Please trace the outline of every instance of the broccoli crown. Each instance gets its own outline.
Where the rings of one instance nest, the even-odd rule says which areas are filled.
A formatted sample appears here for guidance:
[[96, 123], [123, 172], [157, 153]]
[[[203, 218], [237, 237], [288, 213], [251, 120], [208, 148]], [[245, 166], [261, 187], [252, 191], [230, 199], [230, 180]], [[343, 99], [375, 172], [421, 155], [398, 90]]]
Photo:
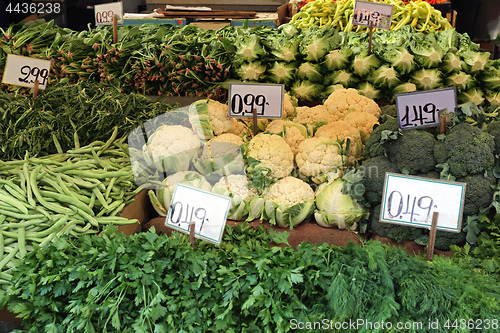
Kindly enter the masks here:
[[386, 155], [386, 147], [384, 143], [387, 139], [386, 137], [387, 133], [391, 133], [399, 131], [398, 122], [396, 118], [388, 117], [388, 119], [383, 123], [375, 128], [365, 144], [364, 153], [363, 153], [365, 157], [370, 158]]
[[[459, 233], [448, 232], [446, 231], [437, 230], [436, 232], [435, 245], [435, 249], [443, 251], [448, 251], [451, 245], [456, 245], [461, 246], [465, 244], [466, 240], [466, 233], [463, 231]], [[428, 245], [429, 235], [425, 234], [415, 239], [415, 242], [420, 245], [426, 246]]]
[[487, 132], [494, 137], [495, 149], [494, 151], [495, 155], [500, 155], [500, 120], [495, 120], [488, 124], [487, 128]]
[[399, 242], [403, 241], [414, 240], [422, 236], [423, 234], [423, 229], [416, 228], [414, 227], [394, 224], [390, 223], [380, 222], [379, 219], [381, 205], [377, 205], [373, 210], [373, 215], [372, 213], [371, 218], [370, 231], [382, 237], [386, 237]]
[[385, 176], [386, 172], [399, 172], [397, 165], [389, 160], [386, 156], [376, 156], [378, 157], [371, 158], [364, 161], [360, 167], [360, 169], [364, 174], [365, 181], [364, 185], [365, 189], [364, 198], [371, 204], [380, 204], [382, 198], [382, 194], [385, 180]]
[[463, 211], [463, 215], [475, 215], [479, 213], [480, 208], [488, 207], [491, 203], [493, 198], [494, 190], [491, 186], [496, 184], [496, 179], [492, 172], [487, 172], [486, 175], [482, 173], [467, 176], [462, 178], [456, 179], [456, 181], [467, 183], [466, 187]]
[[404, 133], [395, 140], [389, 140], [388, 145], [387, 154], [391, 161], [396, 163], [400, 171], [406, 170], [411, 174], [426, 173], [434, 169], [437, 163], [434, 157], [434, 146], [437, 142], [432, 134], [424, 130], [409, 130], [402, 132]]
[[437, 143], [434, 147], [434, 156], [439, 164], [447, 163], [449, 166], [449, 171], [454, 177], [459, 178], [472, 174], [480, 173], [493, 168], [495, 162], [494, 155], [495, 144], [492, 136], [488, 133], [472, 125], [464, 123], [461, 123], [454, 126], [444, 140]]

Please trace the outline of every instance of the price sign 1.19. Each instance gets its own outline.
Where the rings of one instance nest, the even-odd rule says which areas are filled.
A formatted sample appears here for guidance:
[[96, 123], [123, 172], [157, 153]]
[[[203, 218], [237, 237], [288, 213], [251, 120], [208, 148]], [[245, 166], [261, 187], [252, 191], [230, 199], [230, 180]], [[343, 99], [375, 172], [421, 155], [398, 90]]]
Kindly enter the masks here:
[[433, 212], [439, 212], [439, 218], [437, 229], [452, 232], [460, 232], [463, 206], [465, 195], [466, 183], [455, 182], [411, 176], [400, 174], [386, 173], [380, 217], [381, 222], [400, 224], [423, 228], [431, 228]]
[[244, 83], [240, 84], [230, 84], [229, 91], [229, 116], [236, 117], [253, 117], [253, 111], [255, 108], [258, 118], [281, 118], [282, 116], [283, 97], [284, 89], [283, 85], [279, 84], [249, 84]]
[[182, 184], [178, 184], [175, 188], [170, 207], [165, 224], [166, 226], [188, 234], [190, 230], [190, 223], [195, 221], [195, 237], [219, 245], [221, 241], [222, 236], [226, 222], [227, 216], [231, 201], [229, 197], [224, 196], [205, 191]]
[[447, 116], [450, 122], [457, 104], [455, 87], [450, 88], [440, 89], [410, 93], [406, 94], [395, 94], [396, 106], [398, 111], [399, 127], [405, 129], [423, 127], [437, 126], [441, 123], [440, 116]]
[[97, 5], [94, 6], [95, 18], [95, 22], [96, 26], [105, 25], [113, 25], [113, 18], [116, 14], [117, 18], [117, 24], [122, 24], [124, 20], [123, 19], [123, 2], [112, 2], [114, 3], [109, 3]]
[[373, 28], [377, 28], [381, 29], [390, 30], [391, 26], [393, 11], [393, 7], [392, 5], [362, 1], [356, 1], [355, 4], [353, 19], [352, 24], [355, 25], [359, 25], [368, 26], [372, 25]]
[[52, 61], [29, 57], [19, 56], [11, 54], [8, 54], [4, 73], [2, 83], [26, 87], [34, 87], [36, 81], [38, 80], [38, 84], [39, 89], [45, 89], [47, 84]]

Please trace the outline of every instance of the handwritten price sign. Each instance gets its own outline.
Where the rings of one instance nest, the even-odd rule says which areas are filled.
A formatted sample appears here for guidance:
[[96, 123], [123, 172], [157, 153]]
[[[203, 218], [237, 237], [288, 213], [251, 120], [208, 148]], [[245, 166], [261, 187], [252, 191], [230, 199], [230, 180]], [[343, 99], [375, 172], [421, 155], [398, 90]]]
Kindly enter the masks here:
[[94, 6], [95, 16], [95, 22], [96, 26], [105, 25], [113, 25], [113, 18], [116, 14], [117, 18], [117, 24], [122, 24], [124, 20], [123, 17], [123, 2], [115, 2], [111, 3], [97, 5]]
[[393, 11], [393, 7], [392, 5], [377, 3], [362, 1], [356, 1], [355, 6], [353, 18], [353, 25], [359, 25], [368, 26], [372, 25], [373, 28], [377, 28], [381, 29], [390, 30], [391, 26]]
[[462, 213], [465, 194], [465, 183], [447, 181], [436, 179], [431, 179], [400, 174], [386, 173], [382, 204], [380, 216], [380, 221], [384, 222], [407, 225], [422, 228], [430, 228], [432, 221], [432, 212], [439, 212], [439, 218], [437, 229], [452, 232], [461, 232], [461, 227]]
[[256, 109], [257, 116], [260, 118], [282, 118], [283, 95], [284, 91], [283, 85], [279, 84], [230, 84], [229, 91], [229, 116], [236, 117], [253, 117], [253, 109]]
[[403, 94], [396, 94], [395, 96], [398, 113], [399, 125], [401, 129], [436, 126], [439, 126], [440, 122], [440, 111], [445, 110], [452, 115], [457, 104], [456, 93], [455, 87], [449, 88]]
[[189, 233], [191, 220], [195, 222], [195, 237], [215, 244], [220, 245], [221, 240], [224, 229], [231, 200], [227, 197], [184, 185], [179, 183], [175, 188], [170, 209], [165, 222], [166, 226], [182, 232]]
[[6, 65], [2, 83], [26, 87], [34, 87], [36, 79], [39, 84], [39, 89], [45, 89], [47, 84], [48, 79], [51, 66], [51, 61], [29, 57], [19, 56], [8, 53], [7, 58]]

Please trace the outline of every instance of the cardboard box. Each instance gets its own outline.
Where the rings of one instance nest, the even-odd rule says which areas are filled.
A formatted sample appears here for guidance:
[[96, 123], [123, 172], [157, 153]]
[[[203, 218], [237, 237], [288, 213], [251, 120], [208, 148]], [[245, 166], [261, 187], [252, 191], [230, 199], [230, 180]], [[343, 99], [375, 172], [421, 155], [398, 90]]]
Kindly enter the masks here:
[[297, 14], [297, 8], [294, 4], [290, 3], [287, 3], [277, 8], [278, 20], [277, 18], [276, 25], [277, 27], [283, 24], [290, 22], [293, 15]]

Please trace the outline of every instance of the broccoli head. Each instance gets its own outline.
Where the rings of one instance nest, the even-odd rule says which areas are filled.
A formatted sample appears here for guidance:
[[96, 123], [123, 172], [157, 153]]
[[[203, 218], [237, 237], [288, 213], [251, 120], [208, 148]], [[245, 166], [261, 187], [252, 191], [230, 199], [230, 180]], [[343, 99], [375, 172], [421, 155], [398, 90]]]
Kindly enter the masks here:
[[384, 185], [385, 177], [386, 172], [392, 172], [396, 173], [400, 171], [399, 170], [396, 164], [392, 162], [385, 156], [379, 156], [372, 158], [368, 159], [362, 162], [360, 169], [364, 174], [365, 181], [364, 185], [365, 189], [364, 198], [371, 204], [380, 204], [382, 199], [382, 194]]
[[456, 179], [455, 181], [467, 183], [466, 187], [463, 211], [463, 215], [475, 215], [479, 213], [480, 208], [488, 207], [491, 203], [493, 198], [494, 190], [491, 186], [496, 184], [496, 179], [492, 172], [487, 172], [486, 175], [482, 173], [471, 175]]
[[493, 136], [495, 145], [495, 152], [494, 150], [495, 155], [500, 155], [500, 120], [495, 120], [488, 124], [487, 128], [487, 132], [491, 135]]
[[400, 171], [407, 170], [411, 174], [426, 173], [434, 169], [437, 163], [434, 157], [434, 146], [437, 142], [432, 134], [424, 130], [409, 130], [402, 132], [404, 133], [395, 140], [389, 140], [387, 148], [387, 152], [389, 159], [397, 164]]
[[373, 210], [373, 212], [371, 215], [371, 221], [370, 228], [371, 232], [376, 234], [382, 237], [386, 237], [399, 242], [403, 241], [414, 240], [422, 236], [423, 234], [423, 229], [390, 223], [380, 222], [379, 220], [381, 205], [377, 205]]
[[381, 124], [375, 128], [366, 142], [363, 154], [367, 158], [371, 158], [386, 155], [386, 147], [385, 142], [391, 138], [387, 136], [399, 131], [398, 123], [397, 118], [387, 117], [386, 121]]
[[[451, 245], [456, 245], [461, 246], [466, 243], [466, 233], [463, 231], [459, 233], [437, 230], [436, 232], [435, 245], [435, 249], [443, 251], [448, 251]], [[415, 239], [415, 242], [420, 245], [426, 246], [428, 245], [429, 235], [425, 234]]]
[[493, 138], [490, 134], [472, 125], [464, 123], [461, 123], [454, 126], [446, 136], [443, 141], [439, 141], [434, 147], [434, 156], [439, 164], [448, 164], [451, 175], [457, 178], [465, 177], [470, 174], [480, 173], [492, 169], [495, 163], [494, 153], [495, 145]]

